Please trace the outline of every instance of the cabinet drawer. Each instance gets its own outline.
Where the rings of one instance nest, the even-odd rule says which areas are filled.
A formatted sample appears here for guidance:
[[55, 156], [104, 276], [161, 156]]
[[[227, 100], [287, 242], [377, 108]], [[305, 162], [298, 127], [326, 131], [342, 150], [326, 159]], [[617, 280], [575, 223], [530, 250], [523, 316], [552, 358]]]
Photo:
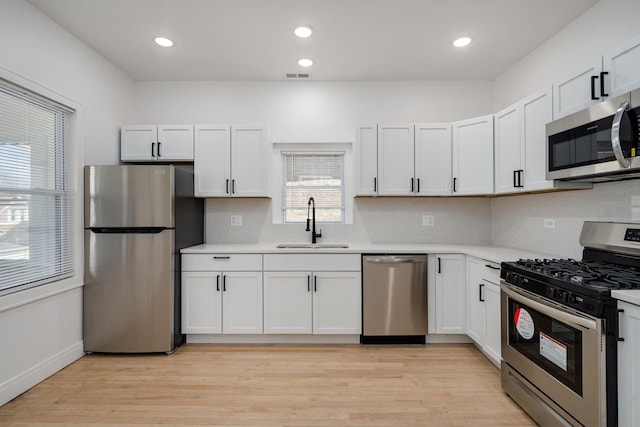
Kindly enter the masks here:
[[499, 285], [500, 283], [500, 265], [495, 263], [484, 260], [482, 260], [484, 268], [482, 274], [482, 278], [487, 281]]
[[321, 270], [328, 271], [360, 271], [361, 267], [361, 254], [264, 254], [264, 271], [317, 271]]
[[262, 254], [187, 254], [182, 256], [182, 271], [262, 271]]

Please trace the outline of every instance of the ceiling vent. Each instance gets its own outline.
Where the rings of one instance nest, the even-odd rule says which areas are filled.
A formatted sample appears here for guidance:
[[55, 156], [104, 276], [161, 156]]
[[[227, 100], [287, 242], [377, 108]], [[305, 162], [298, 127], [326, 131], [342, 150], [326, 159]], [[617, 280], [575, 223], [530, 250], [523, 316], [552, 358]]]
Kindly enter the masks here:
[[298, 79], [302, 78], [302, 79], [311, 77], [310, 76], [309, 73], [286, 73], [286, 78], [291, 79]]

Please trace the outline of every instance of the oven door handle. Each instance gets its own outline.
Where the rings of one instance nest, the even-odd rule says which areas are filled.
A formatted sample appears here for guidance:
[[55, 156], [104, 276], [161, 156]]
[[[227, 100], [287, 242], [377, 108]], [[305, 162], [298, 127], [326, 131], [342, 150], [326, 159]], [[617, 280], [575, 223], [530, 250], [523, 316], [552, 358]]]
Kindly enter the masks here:
[[625, 158], [621, 147], [620, 138], [620, 129], [622, 118], [625, 112], [629, 109], [630, 103], [628, 100], [625, 100], [618, 108], [614, 117], [611, 129], [611, 143], [614, 155], [617, 161], [621, 167], [626, 168], [630, 168], [630, 162]]
[[510, 298], [523, 304], [527, 305], [543, 314], [547, 315], [555, 319], [570, 325], [571, 326], [580, 326], [589, 330], [597, 330], [597, 325], [595, 321], [574, 315], [552, 307], [526, 297], [504, 286], [501, 286], [501, 290]]

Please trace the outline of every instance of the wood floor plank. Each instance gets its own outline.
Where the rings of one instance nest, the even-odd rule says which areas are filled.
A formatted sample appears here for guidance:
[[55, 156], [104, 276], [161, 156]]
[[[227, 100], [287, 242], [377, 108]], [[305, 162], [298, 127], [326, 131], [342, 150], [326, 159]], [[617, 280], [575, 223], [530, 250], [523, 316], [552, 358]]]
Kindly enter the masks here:
[[249, 345], [187, 344], [172, 355], [131, 356], [123, 355], [90, 355], [84, 357], [0, 408], [0, 426], [118, 425], [313, 426], [535, 426], [529, 417], [501, 391], [499, 371], [471, 344], [443, 344], [395, 346], [327, 345]]

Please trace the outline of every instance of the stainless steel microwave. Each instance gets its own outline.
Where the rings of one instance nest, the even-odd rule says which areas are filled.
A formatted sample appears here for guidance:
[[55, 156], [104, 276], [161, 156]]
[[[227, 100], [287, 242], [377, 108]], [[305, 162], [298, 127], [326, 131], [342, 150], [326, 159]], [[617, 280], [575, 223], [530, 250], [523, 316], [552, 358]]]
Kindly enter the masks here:
[[547, 179], [589, 182], [598, 182], [636, 178], [640, 178], [640, 89], [594, 105], [589, 108], [547, 124], [546, 129], [547, 140], [546, 151], [547, 166], [546, 175]]

